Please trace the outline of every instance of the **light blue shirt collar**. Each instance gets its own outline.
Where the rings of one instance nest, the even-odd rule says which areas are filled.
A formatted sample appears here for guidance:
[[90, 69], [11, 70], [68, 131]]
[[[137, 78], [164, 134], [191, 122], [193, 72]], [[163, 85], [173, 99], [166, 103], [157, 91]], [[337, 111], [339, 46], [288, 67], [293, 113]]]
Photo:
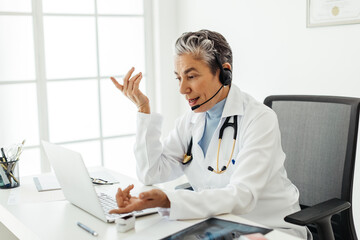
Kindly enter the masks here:
[[224, 106], [226, 102], [226, 98], [221, 101], [215, 104], [211, 109], [206, 112], [206, 117], [210, 119], [220, 119], [224, 108]]
[[211, 109], [206, 112], [206, 116], [205, 120], [203, 136], [199, 142], [199, 144], [203, 151], [205, 157], [206, 155], [209, 144], [216, 129], [220, 121], [224, 107], [226, 101], [226, 97], [225, 99], [221, 101], [214, 105]]

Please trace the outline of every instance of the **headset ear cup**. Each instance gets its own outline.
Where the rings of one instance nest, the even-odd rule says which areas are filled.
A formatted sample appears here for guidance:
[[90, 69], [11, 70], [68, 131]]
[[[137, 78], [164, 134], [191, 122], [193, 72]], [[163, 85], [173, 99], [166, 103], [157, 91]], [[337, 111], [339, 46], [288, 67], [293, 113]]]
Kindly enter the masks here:
[[223, 76], [222, 81], [223, 79], [223, 85], [226, 86], [231, 84], [232, 78], [232, 73], [230, 69], [224, 68], [223, 71]]

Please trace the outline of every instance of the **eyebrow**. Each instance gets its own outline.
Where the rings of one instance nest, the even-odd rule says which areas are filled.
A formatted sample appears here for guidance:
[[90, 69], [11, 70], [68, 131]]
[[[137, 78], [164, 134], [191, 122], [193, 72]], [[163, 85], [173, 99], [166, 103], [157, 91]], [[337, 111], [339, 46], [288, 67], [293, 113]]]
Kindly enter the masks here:
[[[186, 74], [192, 71], [197, 71], [197, 69], [193, 67], [191, 67], [187, 69], [184, 71], [184, 74]], [[177, 75], [180, 75], [175, 71], [173, 72]]]

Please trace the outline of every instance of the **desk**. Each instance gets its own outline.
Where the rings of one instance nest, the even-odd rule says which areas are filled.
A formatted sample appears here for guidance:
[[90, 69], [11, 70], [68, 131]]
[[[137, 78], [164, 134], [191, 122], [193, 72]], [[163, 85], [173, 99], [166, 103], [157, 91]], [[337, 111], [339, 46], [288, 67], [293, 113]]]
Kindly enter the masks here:
[[[18, 188], [7, 190], [0, 189], [0, 220], [14, 235], [20, 239], [49, 239], [53, 240], [74, 239], [158, 239], [167, 236], [202, 220], [171, 221], [156, 214], [139, 218], [136, 220], [135, 229], [125, 233], [118, 233], [115, 224], [105, 223], [66, 201], [63, 196], [61, 190], [45, 192], [37, 192], [36, 188], [31, 177], [22, 177], [21, 184]], [[133, 179], [117, 173], [111, 172], [120, 182], [120, 187], [124, 187], [131, 183], [136, 185], [135, 191], [141, 191], [150, 188]], [[278, 231], [273, 231], [266, 235], [269, 240], [275, 239], [297, 240], [299, 239]], [[258, 225], [240, 217], [229, 214], [218, 216], [220, 218], [252, 225]], [[77, 220], [90, 227], [99, 233], [99, 237], [94, 237], [80, 228], [76, 224]], [[115, 191], [117, 186], [100, 186], [106, 187], [108, 191]], [[10, 205], [8, 202], [10, 196]]]

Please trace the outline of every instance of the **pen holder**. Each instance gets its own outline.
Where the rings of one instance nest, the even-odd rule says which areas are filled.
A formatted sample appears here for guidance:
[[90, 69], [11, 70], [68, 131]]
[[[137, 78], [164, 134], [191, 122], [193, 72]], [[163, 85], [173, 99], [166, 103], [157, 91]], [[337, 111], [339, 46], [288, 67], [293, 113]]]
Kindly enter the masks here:
[[13, 160], [15, 161], [0, 161], [0, 188], [4, 189], [17, 187], [20, 185], [19, 172], [19, 166], [18, 160]]

